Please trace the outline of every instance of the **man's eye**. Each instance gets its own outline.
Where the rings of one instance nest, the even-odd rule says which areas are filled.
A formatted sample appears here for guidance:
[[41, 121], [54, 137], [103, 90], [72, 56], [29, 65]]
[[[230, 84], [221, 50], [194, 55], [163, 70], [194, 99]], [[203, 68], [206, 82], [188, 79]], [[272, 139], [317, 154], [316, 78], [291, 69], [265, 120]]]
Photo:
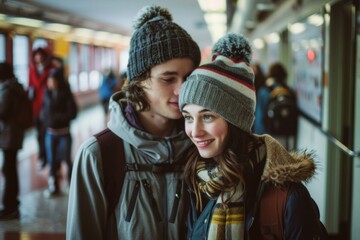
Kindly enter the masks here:
[[161, 80], [166, 83], [171, 83], [176, 79], [172, 78], [162, 78]]

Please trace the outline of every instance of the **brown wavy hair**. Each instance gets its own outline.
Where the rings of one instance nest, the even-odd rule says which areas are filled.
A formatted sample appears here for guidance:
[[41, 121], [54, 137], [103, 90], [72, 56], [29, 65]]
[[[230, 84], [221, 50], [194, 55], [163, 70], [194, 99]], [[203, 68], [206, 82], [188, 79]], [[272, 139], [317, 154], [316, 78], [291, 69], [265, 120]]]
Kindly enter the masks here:
[[[216, 163], [222, 176], [224, 177], [224, 181], [227, 185], [227, 189], [234, 192], [238, 184], [240, 183], [244, 186], [242, 196], [245, 191], [245, 185], [244, 172], [249, 165], [249, 153], [258, 140], [252, 135], [241, 130], [228, 122], [229, 128], [229, 135], [228, 141], [222, 155], [221, 161]], [[212, 161], [209, 159], [205, 159], [201, 157], [196, 147], [194, 147], [189, 154], [187, 163], [184, 170], [184, 178], [186, 183], [190, 188], [194, 194], [196, 199], [196, 207], [199, 212], [203, 209], [203, 196], [198, 187], [198, 181], [199, 181], [196, 168], [200, 160]], [[216, 189], [222, 192], [225, 189]]]
[[129, 82], [128, 85], [124, 86], [121, 90], [121, 92], [125, 93], [126, 97], [120, 100], [120, 101], [124, 102], [124, 101], [131, 105], [132, 107], [138, 111], [143, 111], [148, 110], [150, 106], [144, 90], [144, 86], [142, 84], [143, 81], [150, 81], [150, 71], [145, 72], [145, 73]]

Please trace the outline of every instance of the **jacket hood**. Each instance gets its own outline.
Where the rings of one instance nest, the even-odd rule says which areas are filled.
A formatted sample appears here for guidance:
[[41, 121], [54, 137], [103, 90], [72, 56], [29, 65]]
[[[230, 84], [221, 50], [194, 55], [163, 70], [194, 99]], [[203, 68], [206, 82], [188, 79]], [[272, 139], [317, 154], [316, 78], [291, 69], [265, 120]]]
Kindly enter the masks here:
[[307, 182], [315, 175], [316, 171], [316, 166], [314, 158], [314, 153], [305, 151], [295, 151], [289, 152], [277, 141], [269, 135], [263, 135], [258, 137], [265, 143], [266, 151], [266, 161], [262, 177], [263, 182], [270, 182], [274, 184], [279, 186], [284, 185], [289, 182]]
[[[125, 96], [120, 91], [111, 96], [109, 105], [110, 115], [110, 119], [108, 123], [108, 128], [130, 145], [141, 152], [143, 154], [147, 155], [152, 162], [150, 163], [160, 163], [168, 161], [172, 162], [184, 159], [180, 159], [186, 152], [192, 144], [190, 140], [186, 135], [184, 131], [180, 131], [171, 136], [163, 138], [157, 137], [149, 133], [136, 128], [129, 124], [129, 123], [124, 115], [124, 110], [127, 104], [119, 101]], [[174, 155], [178, 159], [172, 159]]]

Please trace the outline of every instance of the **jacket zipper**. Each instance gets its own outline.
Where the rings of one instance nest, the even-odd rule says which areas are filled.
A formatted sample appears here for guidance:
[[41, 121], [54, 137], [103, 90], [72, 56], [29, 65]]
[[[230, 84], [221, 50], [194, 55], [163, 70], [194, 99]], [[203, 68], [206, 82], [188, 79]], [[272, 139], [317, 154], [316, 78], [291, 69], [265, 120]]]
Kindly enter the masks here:
[[148, 180], [142, 180], [142, 183], [145, 188], [146, 191], [148, 195], [150, 201], [150, 205], [154, 208], [154, 212], [156, 220], [160, 222], [161, 221], [162, 221], [157, 205], [154, 197], [152, 193], [151, 185], [146, 181]]
[[175, 194], [174, 202], [170, 217], [169, 221], [170, 223], [174, 223], [176, 218], [177, 213], [180, 200], [181, 195], [182, 181], [180, 180], [178, 180]]
[[128, 210], [125, 220], [125, 221], [130, 222], [132, 214], [133, 214], [134, 209], [137, 196], [139, 191], [139, 187], [140, 185], [139, 181], [136, 181], [134, 188], [134, 190], [132, 194]]

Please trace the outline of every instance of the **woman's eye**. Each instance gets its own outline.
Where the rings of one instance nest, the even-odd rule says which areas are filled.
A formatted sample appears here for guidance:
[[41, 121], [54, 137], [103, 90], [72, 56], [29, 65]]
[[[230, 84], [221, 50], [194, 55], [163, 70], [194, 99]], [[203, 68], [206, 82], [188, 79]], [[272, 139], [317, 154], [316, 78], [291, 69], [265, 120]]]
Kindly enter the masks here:
[[188, 115], [184, 115], [183, 118], [184, 116], [185, 121], [191, 121], [192, 119], [192, 117]]
[[214, 117], [211, 115], [204, 115], [203, 118], [204, 120], [209, 121], [213, 120]]

